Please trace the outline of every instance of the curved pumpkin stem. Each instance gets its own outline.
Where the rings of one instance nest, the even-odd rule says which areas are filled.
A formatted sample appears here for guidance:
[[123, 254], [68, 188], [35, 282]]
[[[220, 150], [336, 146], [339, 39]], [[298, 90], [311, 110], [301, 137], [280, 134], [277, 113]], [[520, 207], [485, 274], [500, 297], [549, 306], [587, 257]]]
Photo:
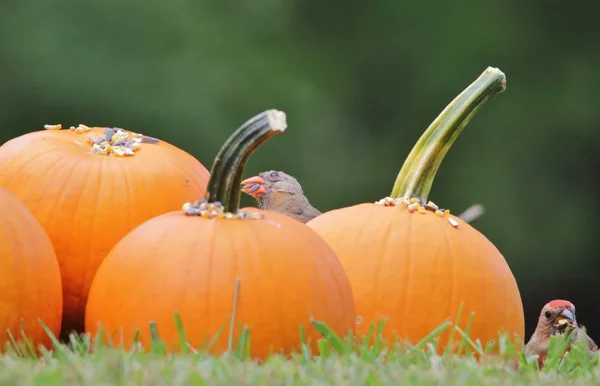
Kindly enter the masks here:
[[391, 198], [409, 198], [416, 196], [423, 202], [427, 202], [433, 181], [439, 167], [449, 149], [464, 128], [471, 120], [482, 105], [493, 96], [505, 90], [506, 84], [505, 74], [497, 68], [488, 67], [480, 76], [451, 102], [430, 125], [420, 138], [405, 161], [397, 177], [391, 193]]
[[287, 127], [286, 114], [281, 111], [271, 109], [258, 114], [246, 122], [235, 131], [222, 147], [215, 159], [211, 171], [205, 198], [209, 203], [219, 202], [223, 204], [225, 211], [233, 213], [238, 212], [241, 193], [239, 188], [247, 161], [253, 152], [262, 144], [270, 138], [284, 131]]

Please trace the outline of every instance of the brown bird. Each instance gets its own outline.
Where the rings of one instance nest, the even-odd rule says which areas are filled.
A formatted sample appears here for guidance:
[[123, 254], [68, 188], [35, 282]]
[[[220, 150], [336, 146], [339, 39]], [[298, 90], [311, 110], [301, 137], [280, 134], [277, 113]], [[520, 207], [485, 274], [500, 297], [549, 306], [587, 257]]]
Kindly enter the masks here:
[[[309, 201], [305, 196], [302, 188], [298, 181], [293, 177], [281, 171], [275, 171], [271, 170], [260, 173], [256, 176], [251, 177], [242, 181], [242, 187], [241, 191], [251, 196], [257, 201], [259, 208], [269, 210], [280, 212], [305, 223], [321, 214], [321, 212], [312, 206]], [[469, 223], [473, 222], [483, 215], [484, 211], [483, 205], [475, 204], [469, 208], [459, 216], [464, 221]]]
[[556, 299], [547, 303], [543, 308], [539, 317], [537, 326], [529, 341], [525, 346], [524, 353], [526, 357], [534, 355], [538, 355], [538, 363], [541, 369], [546, 359], [550, 336], [563, 334], [567, 332], [571, 332], [572, 340], [567, 349], [567, 353], [572, 345], [577, 339], [587, 344], [588, 348], [592, 351], [597, 351], [598, 347], [581, 326], [578, 325], [575, 314], [575, 307], [571, 301]]
[[309, 221], [322, 213], [313, 207], [305, 196], [302, 187], [295, 178], [281, 171], [266, 171], [242, 181], [242, 191], [250, 195], [258, 202], [258, 206], [262, 209], [280, 212], [304, 223]]

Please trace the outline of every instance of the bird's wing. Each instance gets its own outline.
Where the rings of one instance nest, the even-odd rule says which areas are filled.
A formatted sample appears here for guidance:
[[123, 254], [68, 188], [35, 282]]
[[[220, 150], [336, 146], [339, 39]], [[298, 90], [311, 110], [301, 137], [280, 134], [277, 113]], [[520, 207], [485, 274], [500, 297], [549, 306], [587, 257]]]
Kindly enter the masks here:
[[596, 351], [598, 350], [598, 346], [596, 344], [590, 336], [586, 334], [587, 342], [589, 347], [591, 351]]
[[535, 343], [533, 339], [529, 339], [531, 340], [525, 345], [523, 352], [526, 357], [528, 357], [533, 354], [534, 348]]
[[578, 338], [581, 336], [586, 343], [587, 343], [590, 350], [592, 351], [596, 351], [598, 350], [598, 346], [596, 344], [593, 340], [587, 333], [585, 326], [581, 325], [579, 325], [578, 332]]

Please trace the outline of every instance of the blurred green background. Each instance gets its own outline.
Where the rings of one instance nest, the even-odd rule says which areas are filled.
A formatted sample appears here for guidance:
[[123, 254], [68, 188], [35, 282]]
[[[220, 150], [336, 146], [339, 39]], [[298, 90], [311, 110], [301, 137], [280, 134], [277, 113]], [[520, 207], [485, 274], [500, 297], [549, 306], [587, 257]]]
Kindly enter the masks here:
[[[482, 203], [488, 211], [476, 225], [504, 254], [519, 283], [527, 318], [527, 339], [531, 333], [543, 303], [553, 298], [567, 298], [576, 304], [579, 321], [588, 326], [591, 336], [600, 340], [600, 317], [595, 296], [599, 288], [598, 192], [600, 123], [597, 68], [600, 61], [597, 21], [598, 3], [585, 1], [570, 5], [562, 1], [482, 1], [430, 2], [311, 0], [204, 1], [200, 0], [144, 1], [4, 0], [0, 6], [0, 121], [2, 142], [27, 132], [42, 129], [44, 124], [116, 126], [162, 138], [190, 152], [209, 168], [222, 142], [246, 119], [270, 107], [284, 110], [288, 116], [288, 132], [269, 141], [252, 159], [246, 171], [247, 176], [266, 169], [281, 169], [297, 177], [314, 205], [322, 211], [378, 199], [388, 194], [402, 162], [424, 129], [450, 101], [488, 66], [497, 66], [507, 74], [507, 90], [489, 101], [462, 134], [441, 166], [430, 199], [457, 214], [473, 203]], [[243, 205], [254, 204], [244, 195]]]

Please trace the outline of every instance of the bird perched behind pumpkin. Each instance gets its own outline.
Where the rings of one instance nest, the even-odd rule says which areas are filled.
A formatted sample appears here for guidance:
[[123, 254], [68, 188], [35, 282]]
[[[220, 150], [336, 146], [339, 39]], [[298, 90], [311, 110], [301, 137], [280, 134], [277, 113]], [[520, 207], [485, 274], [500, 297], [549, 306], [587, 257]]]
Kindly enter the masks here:
[[546, 359], [548, 347], [551, 336], [571, 332], [572, 341], [568, 344], [567, 353], [575, 341], [579, 340], [586, 344], [591, 351], [597, 351], [598, 347], [594, 341], [589, 337], [584, 329], [577, 323], [575, 313], [575, 306], [569, 301], [560, 299], [556, 299], [549, 302], [543, 307], [539, 317], [537, 326], [529, 341], [525, 346], [524, 353], [526, 357], [534, 355], [538, 355], [538, 363], [541, 369]]
[[[295, 178], [281, 171], [277, 171], [269, 170], [244, 180], [241, 183], [243, 192], [251, 196], [257, 201], [259, 208], [269, 210], [280, 212], [304, 223], [306, 223], [322, 213], [312, 206], [304, 193], [301, 185]], [[472, 206], [459, 216], [466, 222], [473, 222], [483, 214], [483, 207], [478, 204]]]
[[312, 206], [304, 194], [302, 187], [295, 178], [281, 171], [266, 171], [242, 181], [242, 192], [246, 193], [253, 197], [258, 203], [259, 208], [269, 210], [280, 212], [304, 223], [309, 221], [322, 213]]

